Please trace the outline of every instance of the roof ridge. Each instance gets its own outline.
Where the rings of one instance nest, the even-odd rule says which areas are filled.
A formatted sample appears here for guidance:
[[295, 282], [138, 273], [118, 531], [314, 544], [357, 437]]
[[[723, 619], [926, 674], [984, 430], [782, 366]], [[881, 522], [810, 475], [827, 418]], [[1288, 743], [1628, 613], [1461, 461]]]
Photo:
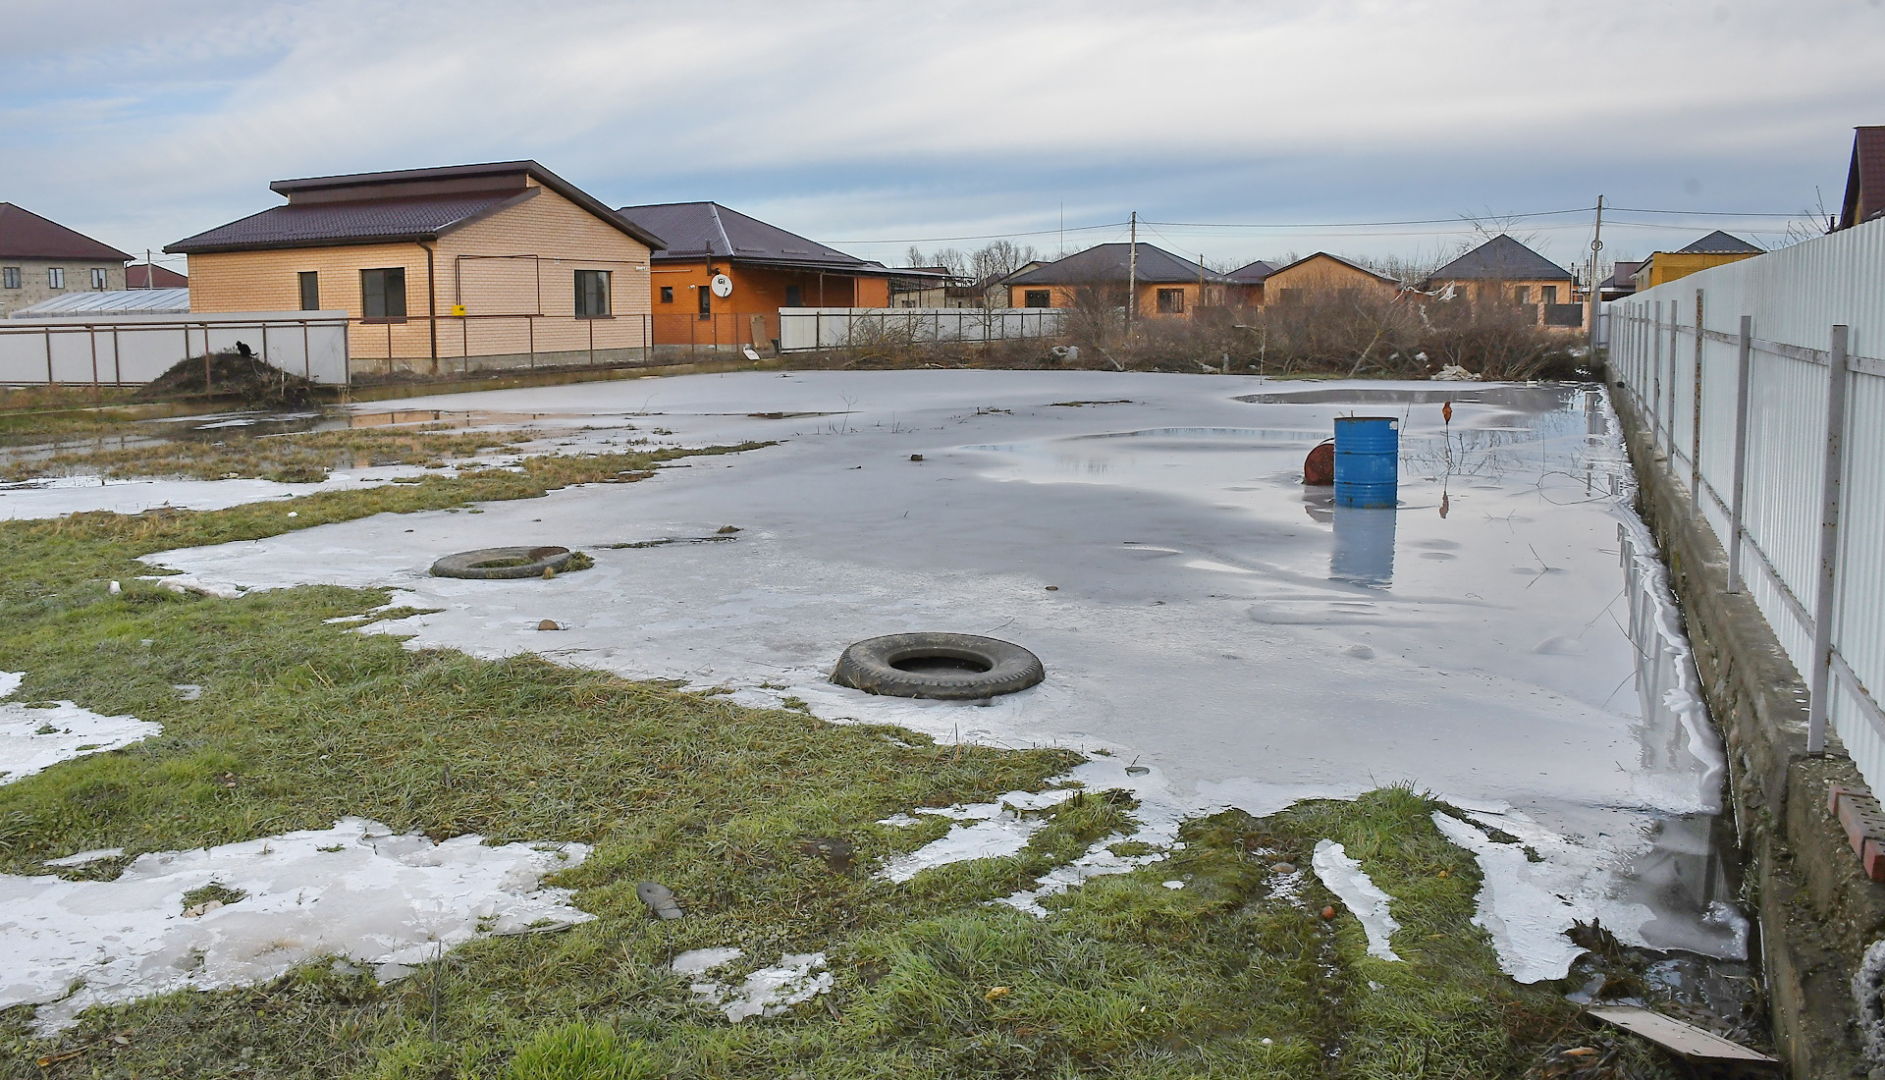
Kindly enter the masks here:
[[720, 204], [708, 199], [705, 203], [709, 217], [715, 229], [719, 234], [720, 239], [726, 250], [725, 257], [730, 258], [734, 255], [734, 246], [719, 215]]

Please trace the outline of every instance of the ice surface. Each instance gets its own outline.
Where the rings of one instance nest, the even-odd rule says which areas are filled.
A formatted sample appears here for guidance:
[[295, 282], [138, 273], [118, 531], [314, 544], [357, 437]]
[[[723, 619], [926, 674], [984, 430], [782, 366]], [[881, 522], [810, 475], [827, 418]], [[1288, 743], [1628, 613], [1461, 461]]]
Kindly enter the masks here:
[[0, 699], [6, 698], [14, 693], [22, 683], [24, 679], [24, 672], [10, 672], [0, 671]]
[[128, 515], [166, 507], [207, 511], [269, 500], [289, 500], [314, 493], [378, 486], [392, 482], [395, 477], [425, 475], [427, 471], [416, 467], [390, 467], [377, 469], [333, 473], [319, 483], [294, 484], [258, 479], [199, 480], [195, 479], [123, 479], [82, 476], [50, 478], [0, 486], [0, 520], [48, 519], [82, 511], [109, 511]]
[[[737, 989], [715, 981], [703, 981], [692, 984], [691, 989], [696, 996], [719, 1007], [730, 1021], [737, 1023], [756, 1016], [778, 1016], [787, 1012], [789, 1007], [830, 991], [835, 981], [827, 967], [825, 953], [806, 954], [785, 954], [776, 966], [762, 968], [749, 974]], [[712, 953], [725, 950], [704, 950]]]
[[671, 970], [679, 974], [700, 974], [732, 962], [743, 955], [743, 951], [735, 947], [715, 947], [686, 951], [676, 956], [671, 963]]
[[61, 868], [79, 867], [124, 854], [122, 849], [116, 847], [83, 851], [57, 859], [45, 860], [42, 865]]
[[[1063, 745], [1150, 765], [1164, 786], [1152, 801], [1179, 818], [1233, 806], [1262, 815], [1304, 797], [1343, 797], [1401, 781], [1474, 809], [1519, 811], [1566, 841], [1578, 890], [1650, 907], [1633, 943], [1661, 947], [1733, 943], [1703, 921], [1710, 900], [1671, 889], [1711, 859], [1689, 823], [1720, 809], [1719, 749], [1693, 698], [1631, 693], [1640, 655], [1668, 655], [1675, 611], [1618, 571], [1618, 525], [1634, 530], [1627, 465], [1602, 393], [1558, 386], [1265, 383], [1255, 379], [1130, 373], [921, 371], [718, 375], [493, 392], [412, 402], [411, 407], [567, 414], [605, 435], [611, 412], [688, 444], [782, 440], [750, 454], [679, 461], [639, 485], [577, 488], [463, 514], [383, 515], [264, 539], [149, 557], [223, 594], [309, 582], [401, 588], [400, 603], [439, 611], [364, 628], [492, 657], [535, 651], [561, 662], [734, 689], [735, 702], [768, 706], [796, 696], [823, 718], [899, 724], [939, 737], [1006, 746]], [[928, 629], [991, 634], [1029, 646], [1048, 666], [1046, 683], [985, 705], [874, 697], [826, 681], [843, 646], [870, 635]], [[1400, 510], [1351, 511], [1299, 483], [1302, 458], [1339, 416], [1364, 411], [1403, 419]], [[447, 552], [528, 541], [588, 550], [597, 567], [545, 581], [484, 582], [429, 578], [425, 567]], [[726, 523], [741, 526], [738, 542], [623, 549], [605, 545], [710, 533]], [[1026, 844], [1015, 828], [989, 829], [966, 840], [964, 850]], [[1053, 401], [1130, 400], [1130, 404], [1070, 410]], [[820, 413], [767, 420], [748, 413]], [[546, 617], [566, 632], [537, 633]]]
[[[422, 835], [396, 835], [379, 822], [347, 817], [328, 829], [297, 832], [203, 849], [141, 855], [114, 881], [67, 881], [51, 876], [0, 876], [0, 1007], [37, 1003], [34, 1025], [42, 1036], [69, 1025], [84, 1008], [188, 988], [204, 990], [268, 980], [316, 957], [331, 955], [380, 966], [385, 977], [479, 936], [564, 926], [594, 918], [571, 905], [569, 889], [539, 887], [543, 875], [583, 861], [589, 850], [584, 844], [485, 846], [477, 836], [461, 836], [436, 844]], [[247, 895], [195, 917], [185, 915], [184, 894], [212, 883]]]
[[[1036, 793], [1021, 791], [1011, 792], [990, 803], [961, 805], [943, 808], [917, 808], [915, 814], [946, 817], [958, 822], [942, 837], [906, 854], [889, 860], [876, 876], [889, 882], [906, 882], [925, 870], [957, 862], [1014, 855], [1025, 849], [1031, 836], [1047, 823], [1041, 816], [1024, 816], [1023, 811], [1038, 811], [1074, 795], [1077, 789], [1070, 788]], [[887, 819], [882, 824], [907, 824], [900, 819]]]
[[[40, 772], [60, 762], [87, 755], [119, 749], [161, 733], [162, 725], [126, 716], [103, 716], [64, 700], [43, 708], [19, 703], [0, 702], [0, 784], [11, 783]], [[19, 686], [21, 675], [0, 672], [0, 698]]]
[[1362, 924], [1368, 944], [1366, 952], [1381, 959], [1399, 961], [1391, 946], [1391, 935], [1401, 927], [1390, 912], [1391, 898], [1374, 884], [1358, 860], [1348, 857], [1343, 844], [1324, 838], [1315, 845], [1311, 865], [1322, 883], [1340, 899]]

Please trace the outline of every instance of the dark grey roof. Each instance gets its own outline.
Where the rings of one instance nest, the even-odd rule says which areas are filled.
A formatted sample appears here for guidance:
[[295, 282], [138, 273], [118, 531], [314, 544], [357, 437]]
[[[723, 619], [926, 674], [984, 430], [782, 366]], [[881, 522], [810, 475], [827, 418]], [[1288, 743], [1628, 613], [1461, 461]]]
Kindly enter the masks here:
[[661, 246], [662, 238], [618, 217], [602, 203], [532, 160], [283, 180], [271, 183], [270, 189], [287, 196], [290, 202], [168, 245], [165, 252], [196, 253], [428, 240], [534, 195], [529, 179], [571, 201], [603, 222], [653, 248]]
[[1226, 280], [1240, 284], [1259, 284], [1279, 268], [1264, 260], [1256, 260], [1225, 275]]
[[664, 248], [653, 255], [656, 261], [711, 258], [810, 266], [822, 269], [884, 272], [888, 269], [774, 226], [711, 201], [625, 206], [616, 211], [620, 217], [665, 238]]
[[1689, 245], [1679, 249], [1681, 253], [1763, 253], [1763, 249], [1720, 230], [1716, 230]]
[[1634, 275], [1645, 260], [1618, 260], [1614, 264], [1612, 273], [1601, 283], [1601, 287], [1615, 289], [1628, 288], [1634, 290]]
[[1576, 280], [1572, 274], [1511, 237], [1502, 234], [1465, 253], [1434, 272], [1428, 281], [1471, 280]]
[[0, 202], [0, 257], [65, 259], [121, 263], [129, 261], [132, 256], [10, 203]]
[[[1096, 246], [1008, 279], [1009, 285], [1073, 285], [1109, 281], [1125, 282], [1128, 278], [1132, 244], [1110, 243]], [[1139, 282], [1149, 284], [1199, 282], [1225, 283], [1226, 277], [1150, 244], [1138, 243], [1136, 277]]]
[[430, 240], [456, 226], [489, 213], [513, 201], [528, 197], [528, 193], [507, 192], [494, 194], [421, 197], [279, 206], [173, 243], [163, 250], [172, 254]]

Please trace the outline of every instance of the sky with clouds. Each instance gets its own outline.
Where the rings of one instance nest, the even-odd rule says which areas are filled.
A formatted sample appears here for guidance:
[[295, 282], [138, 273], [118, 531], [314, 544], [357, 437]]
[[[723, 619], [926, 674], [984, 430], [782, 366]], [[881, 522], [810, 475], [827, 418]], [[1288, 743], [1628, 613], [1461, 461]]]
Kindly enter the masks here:
[[165, 4], [8, 0], [1, 15], [0, 196], [123, 249], [141, 252], [279, 203], [271, 179], [532, 157], [611, 205], [709, 198], [865, 257], [899, 263], [907, 246], [973, 248], [997, 234], [1051, 253], [1122, 238], [1129, 211], [1149, 222], [1140, 239], [1221, 264], [1322, 249], [1359, 257], [1432, 258], [1471, 231], [1460, 217], [1578, 210], [1514, 221], [1512, 230], [1566, 266], [1588, 258], [1591, 204], [1700, 214], [1617, 212], [1606, 219], [1606, 256], [1627, 257], [1683, 244], [1715, 226], [1776, 246], [1820, 204], [1837, 209], [1855, 125], [1885, 123], [1885, 0], [1595, 0], [1577, 5], [1505, 0], [1058, 2], [587, 3], [168, 0]]

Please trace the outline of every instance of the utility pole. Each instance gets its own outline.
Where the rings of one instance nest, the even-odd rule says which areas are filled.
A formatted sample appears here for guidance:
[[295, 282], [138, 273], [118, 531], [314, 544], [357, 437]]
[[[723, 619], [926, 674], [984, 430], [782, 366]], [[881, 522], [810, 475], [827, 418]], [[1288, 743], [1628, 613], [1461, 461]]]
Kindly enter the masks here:
[[1126, 331], [1129, 338], [1132, 327], [1136, 305], [1137, 261], [1136, 210], [1130, 213], [1129, 269], [1128, 290], [1126, 308]]
[[146, 290], [154, 288], [154, 271], [152, 259], [152, 250], [147, 248], [146, 253]]
[[1599, 260], [1603, 245], [1601, 239], [1602, 215], [1604, 198], [1601, 194], [1597, 197], [1593, 238], [1591, 245], [1588, 332], [1589, 359], [1594, 362], [1596, 356], [1600, 297]]

